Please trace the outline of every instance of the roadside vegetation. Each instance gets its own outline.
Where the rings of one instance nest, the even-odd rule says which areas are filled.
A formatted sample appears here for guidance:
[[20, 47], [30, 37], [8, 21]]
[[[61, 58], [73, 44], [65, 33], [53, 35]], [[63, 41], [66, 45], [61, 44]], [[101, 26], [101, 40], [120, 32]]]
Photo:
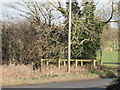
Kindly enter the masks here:
[[117, 70], [117, 68], [115, 72], [115, 68], [109, 68], [109, 69], [105, 67], [104, 67], [100, 70], [99, 71], [98, 67], [95, 67], [91, 64], [87, 65], [89, 64], [84, 65], [83, 67], [79, 66], [78, 65], [77, 71], [74, 64], [71, 65], [71, 72], [69, 73], [67, 73], [67, 66], [61, 66], [61, 68], [60, 69], [54, 65], [52, 65], [52, 64], [47, 67], [46, 65], [43, 65], [43, 67], [40, 73], [39, 69], [33, 70], [33, 66], [29, 64], [30, 65], [19, 65], [11, 64], [9, 65], [3, 65], [2, 68], [2, 85], [3, 87], [12, 86], [27, 84], [40, 84], [54, 82], [66, 81], [83, 80], [87, 79], [104, 78], [116, 78], [118, 75]]
[[88, 71], [86, 68], [79, 66], [78, 67], [76, 71], [75, 66], [76, 65], [71, 65], [71, 72], [69, 73], [67, 73], [67, 66], [61, 66], [61, 69], [57, 69], [59, 68], [54, 65], [51, 65], [48, 67], [45, 65], [44, 64], [40, 73], [39, 69], [33, 70], [33, 66], [31, 65], [18, 65], [16, 66], [15, 64], [11, 64], [9, 65], [3, 65], [2, 68], [2, 85], [3, 87], [8, 86], [14, 85], [29, 84], [37, 84], [37, 83], [39, 84], [53, 82], [66, 81], [70, 81], [71, 79], [71, 81], [83, 79], [88, 79], [97, 78], [99, 77], [97, 73], [93, 73]]
[[106, 90], [119, 90], [120, 88], [120, 76], [112, 82], [107, 88]]
[[[26, 19], [18, 21], [12, 18], [11, 20], [1, 21], [2, 39], [2, 82], [3, 86], [19, 85], [24, 84], [29, 84], [44, 83], [69, 80], [89, 79], [96, 78], [111, 78], [119, 76], [118, 75], [116, 66], [112, 68], [100, 65], [100, 61], [97, 48], [103, 46], [102, 49], [106, 49], [106, 46], [109, 47], [105, 42], [110, 42], [116, 40], [116, 42], [112, 47], [110, 44], [110, 48], [113, 47], [113, 52], [107, 51], [103, 51], [103, 59], [102, 61], [106, 62], [110, 61], [115, 62], [117, 61], [117, 54], [118, 54], [116, 46], [118, 36], [115, 34], [119, 32], [115, 28], [111, 28], [109, 23], [114, 16], [114, 12], [115, 12], [113, 3], [111, 3], [111, 11], [109, 15], [105, 11], [97, 10], [96, 9], [97, 4], [94, 2], [87, 2], [80, 5], [77, 1], [72, 3], [72, 20], [71, 43], [71, 59], [89, 59], [93, 60], [98, 58], [99, 63], [95, 66], [91, 63], [85, 63], [82, 67], [78, 65], [77, 69], [75, 68], [75, 64], [71, 62], [71, 72], [67, 74], [67, 66], [61, 66], [60, 70], [55, 62], [51, 63], [48, 65], [45, 64], [45, 62], [41, 63], [42, 59], [57, 59], [55, 60], [63, 59], [67, 59], [68, 41], [68, 15], [69, 7], [68, 9], [69, 3], [67, 2], [62, 7], [61, 1], [57, 0], [57, 5], [54, 3], [48, 1], [47, 3], [40, 3], [33, 0], [32, 2], [22, 0], [22, 2], [16, 2], [9, 5], [11, 8], [21, 12], [20, 15]], [[63, 22], [56, 23], [55, 21], [60, 21], [61, 17], [64, 18]], [[108, 35], [109, 28], [113, 35]], [[54, 13], [60, 12], [59, 16]], [[42, 63], [42, 68], [40, 67]], [[106, 13], [105, 15], [102, 13]]]

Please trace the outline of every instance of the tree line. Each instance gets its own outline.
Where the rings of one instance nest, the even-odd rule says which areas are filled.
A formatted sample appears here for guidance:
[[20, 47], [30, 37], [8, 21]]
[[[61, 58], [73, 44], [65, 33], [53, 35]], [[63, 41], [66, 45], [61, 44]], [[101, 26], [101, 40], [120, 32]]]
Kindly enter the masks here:
[[[47, 4], [42, 4], [37, 2], [33, 0], [32, 2], [26, 2], [25, 0], [21, 0], [24, 2], [16, 2], [12, 5], [10, 5], [10, 7], [21, 12], [23, 12], [19, 15], [26, 18], [24, 21], [20, 21], [16, 23], [12, 22], [3, 21], [1, 31], [2, 29], [2, 58], [3, 62], [21, 64], [25, 64], [33, 62], [35, 63], [37, 62], [39, 63], [41, 59], [58, 59], [67, 58], [68, 32], [68, 13], [69, 7], [68, 9], [69, 4], [70, 3], [66, 2], [66, 7], [64, 8], [59, 0], [57, 0], [58, 5], [57, 6], [53, 3], [49, 1]], [[72, 3], [72, 22], [71, 43], [71, 58], [74, 59], [95, 59], [96, 57], [96, 48], [101, 46], [101, 44], [100, 40], [103, 29], [103, 27], [109, 23], [113, 16], [114, 11], [113, 6], [113, 2], [111, 7], [112, 9], [109, 19], [105, 19], [103, 20], [100, 16], [96, 16], [95, 11], [96, 11], [96, 7], [97, 5], [93, 2], [95, 1], [90, 2], [86, 2], [81, 5], [76, 1]], [[56, 20], [56, 19], [53, 12], [55, 12], [55, 11], [59, 12], [64, 19], [63, 23], [58, 25], [57, 26], [55, 22], [52, 21]], [[24, 7], [28, 10], [25, 11], [21, 9], [16, 7], [15, 5], [19, 5]], [[82, 9], [81, 6], [85, 6]], [[57, 17], [58, 20], [61, 17]]]

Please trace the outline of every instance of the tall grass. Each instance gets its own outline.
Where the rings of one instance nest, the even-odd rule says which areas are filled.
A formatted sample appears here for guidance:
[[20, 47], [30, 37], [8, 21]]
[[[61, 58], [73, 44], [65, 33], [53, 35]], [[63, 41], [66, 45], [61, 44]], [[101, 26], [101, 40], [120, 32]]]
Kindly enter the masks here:
[[33, 66], [31, 65], [18, 65], [16, 66], [15, 64], [11, 64], [9, 65], [3, 65], [2, 68], [2, 82], [3, 86], [15, 85], [28, 84], [42, 83], [47, 82], [62, 81], [67, 80], [71, 79], [69, 80], [76, 79], [81, 79], [85, 78], [83, 79], [89, 78], [88, 76], [90, 75], [91, 77], [90, 78], [98, 77], [98, 75], [89, 73], [84, 67], [81, 67], [79, 65], [76, 71], [75, 65], [71, 65], [71, 72], [69, 73], [67, 73], [67, 66], [61, 66], [61, 68], [60, 69], [54, 65], [49, 65], [47, 68], [47, 66], [43, 64], [42, 66], [41, 73], [39, 69], [33, 70]]
[[[41, 73], [39, 69], [33, 70], [33, 66], [31, 65], [18, 65], [16, 66], [15, 64], [11, 64], [9, 65], [3, 65], [2, 68], [2, 78], [8, 78], [6, 77], [10, 78], [8, 77], [19, 79], [28, 78], [32, 78], [39, 77], [47, 75], [61, 75], [67, 73], [67, 66], [61, 66], [61, 69], [57, 69], [59, 68], [54, 65], [51, 65], [47, 67], [46, 65], [42, 65], [42, 68]], [[79, 66], [77, 70], [75, 69], [75, 65], [72, 65], [71, 68], [71, 73], [81, 73], [86, 71], [84, 68], [80, 67]]]

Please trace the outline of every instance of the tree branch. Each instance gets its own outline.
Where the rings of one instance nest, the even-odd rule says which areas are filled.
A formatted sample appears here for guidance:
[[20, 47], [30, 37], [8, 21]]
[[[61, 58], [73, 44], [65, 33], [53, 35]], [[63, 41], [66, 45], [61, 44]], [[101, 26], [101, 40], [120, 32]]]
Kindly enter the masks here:
[[105, 24], [109, 23], [113, 16], [114, 12], [113, 5], [113, 1], [112, 3], [112, 10], [110, 18], [105, 22]]

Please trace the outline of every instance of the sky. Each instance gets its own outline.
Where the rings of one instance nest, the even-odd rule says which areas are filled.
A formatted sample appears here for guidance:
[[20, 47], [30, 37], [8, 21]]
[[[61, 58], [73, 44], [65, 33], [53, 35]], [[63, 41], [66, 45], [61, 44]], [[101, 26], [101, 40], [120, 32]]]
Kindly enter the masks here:
[[[5, 19], [5, 17], [7, 14], [13, 16], [15, 16], [18, 17], [16, 16], [20, 17], [16, 14], [19, 13], [15, 11], [17, 10], [10, 9], [7, 5], [10, 3], [17, 1], [22, 1], [20, 0], [0, 0], [0, 20], [3, 19], [1, 20]], [[105, 5], [110, 1], [112, 0], [93, 0], [96, 2], [100, 1], [99, 2], [98, 6], [97, 4], [98, 7], [96, 8], [100, 8], [104, 5]], [[47, 2], [47, 0], [46, 0], [35, 0], [37, 1], [44, 2], [42, 1]], [[60, 0], [59, 1], [65, 2], [68, 0]], [[49, 1], [53, 2], [56, 0], [50, 0]], [[80, 2], [83, 0], [78, 0], [76, 1]], [[116, 2], [120, 0], [115, 0]], [[31, 0], [29, 0], [29, 1], [30, 1]], [[88, 1], [89, 0], [87, 0], [87, 1]], [[112, 25], [113, 25], [113, 24], [112, 23]]]

